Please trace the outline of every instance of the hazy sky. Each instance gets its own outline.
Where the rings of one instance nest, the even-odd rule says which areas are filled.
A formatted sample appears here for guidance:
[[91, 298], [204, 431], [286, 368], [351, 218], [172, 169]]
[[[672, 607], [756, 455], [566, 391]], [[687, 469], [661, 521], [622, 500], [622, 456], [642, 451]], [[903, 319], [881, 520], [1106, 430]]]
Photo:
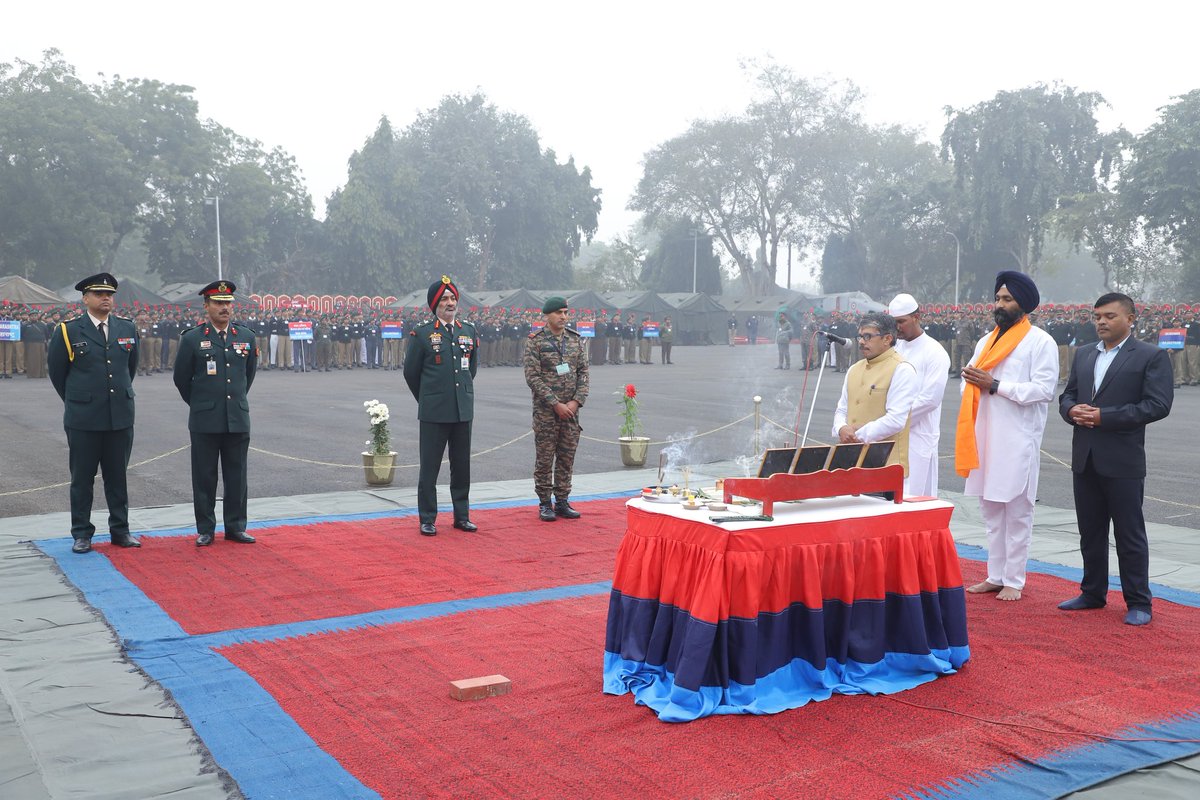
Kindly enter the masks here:
[[603, 189], [600, 239], [623, 232], [636, 218], [624, 208], [640, 175], [642, 155], [657, 144], [684, 131], [693, 119], [737, 112], [746, 105], [752, 86], [740, 62], [769, 56], [807, 77], [850, 78], [867, 93], [866, 114], [872, 122], [905, 124], [939, 136], [946, 105], [962, 108], [992, 97], [996, 91], [1056, 80], [1104, 95], [1112, 106], [1101, 114], [1101, 125], [1143, 131], [1172, 96], [1200, 87], [1200, 64], [1194, 56], [1197, 9], [1189, 3], [1029, 2], [780, 2], [516, 2], [369, 3], [352, 0], [316, 4], [213, 0], [192, 3], [124, 1], [31, 3], [7, 3], [0, 17], [0, 61], [40, 60], [42, 50], [56, 46], [86, 82], [103, 72], [194, 86], [201, 114], [269, 146], [279, 145], [296, 157], [321, 216], [326, 197], [345, 181], [347, 160], [386, 114], [399, 130], [447, 94], [483, 90], [499, 108], [528, 116], [548, 147], [593, 169], [593, 184]]

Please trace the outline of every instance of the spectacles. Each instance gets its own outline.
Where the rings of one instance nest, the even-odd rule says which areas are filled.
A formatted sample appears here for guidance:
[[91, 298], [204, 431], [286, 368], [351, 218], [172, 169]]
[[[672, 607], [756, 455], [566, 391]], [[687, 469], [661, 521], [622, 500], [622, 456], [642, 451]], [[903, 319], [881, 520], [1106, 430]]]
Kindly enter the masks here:
[[861, 341], [869, 341], [873, 338], [877, 337], [882, 338], [883, 334], [875, 333], [861, 333], [857, 335], [857, 339]]

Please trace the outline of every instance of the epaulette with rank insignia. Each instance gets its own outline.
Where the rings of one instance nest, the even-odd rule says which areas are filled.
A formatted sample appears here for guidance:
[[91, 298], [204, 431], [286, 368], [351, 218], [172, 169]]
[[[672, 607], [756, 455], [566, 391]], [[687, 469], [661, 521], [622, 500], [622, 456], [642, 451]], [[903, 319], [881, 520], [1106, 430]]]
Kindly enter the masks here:
[[581, 336], [581, 335], [577, 330], [570, 327], [565, 327], [566, 332], [570, 333], [576, 336]]
[[535, 330], [531, 331], [528, 335], [528, 338], [532, 339], [537, 337], [536, 336], [540, 333], [540, 331], [545, 329], [538, 329], [540, 330]]

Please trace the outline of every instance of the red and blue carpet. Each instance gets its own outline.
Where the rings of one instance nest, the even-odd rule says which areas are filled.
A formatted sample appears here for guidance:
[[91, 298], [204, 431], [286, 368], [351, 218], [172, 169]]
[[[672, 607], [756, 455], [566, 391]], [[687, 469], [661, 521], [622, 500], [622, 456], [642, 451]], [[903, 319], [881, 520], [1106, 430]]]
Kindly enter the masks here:
[[[532, 506], [473, 510], [481, 532], [419, 537], [413, 515], [386, 515], [255, 526], [259, 545], [198, 548], [180, 531], [147, 536], [140, 552], [97, 545], [102, 558], [71, 557], [69, 540], [39, 543], [111, 623], [137, 665], [170, 691], [218, 762], [250, 797], [666, 796], [951, 798], [1053, 796], [1141, 766], [1200, 751], [1200, 703], [1194, 646], [1200, 639], [1200, 596], [1160, 589], [1153, 624], [1141, 630], [1122, 625], [1119, 593], [1106, 610], [1064, 615], [1054, 604], [1075, 592], [1073, 573], [1032, 574], [1022, 603], [971, 595], [968, 604], [971, 659], [958, 673], [892, 696], [840, 696], [773, 716], [717, 716], [682, 725], [663, 724], [647, 709], [600, 691], [612, 562], [625, 526], [623, 499], [580, 501], [581, 521], [539, 525]], [[449, 680], [501, 672], [514, 682], [511, 694], [467, 704], [449, 698]], [[968, 583], [981, 578], [982, 565], [965, 557], [961, 567]]]

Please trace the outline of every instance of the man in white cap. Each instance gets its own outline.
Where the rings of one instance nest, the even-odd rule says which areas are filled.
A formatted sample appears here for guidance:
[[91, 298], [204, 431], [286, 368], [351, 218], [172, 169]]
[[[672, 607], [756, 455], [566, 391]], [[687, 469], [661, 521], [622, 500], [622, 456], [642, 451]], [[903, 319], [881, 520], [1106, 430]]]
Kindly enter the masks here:
[[911, 294], [903, 293], [896, 296], [889, 305], [889, 312], [896, 324], [898, 340], [895, 348], [902, 358], [913, 365], [918, 375], [919, 389], [911, 410], [909, 425], [908, 473], [904, 489], [906, 496], [938, 496], [938, 447], [940, 435], [941, 406], [948, 378], [950, 360], [945, 348], [925, 333], [921, 325], [921, 311], [915, 298]]

